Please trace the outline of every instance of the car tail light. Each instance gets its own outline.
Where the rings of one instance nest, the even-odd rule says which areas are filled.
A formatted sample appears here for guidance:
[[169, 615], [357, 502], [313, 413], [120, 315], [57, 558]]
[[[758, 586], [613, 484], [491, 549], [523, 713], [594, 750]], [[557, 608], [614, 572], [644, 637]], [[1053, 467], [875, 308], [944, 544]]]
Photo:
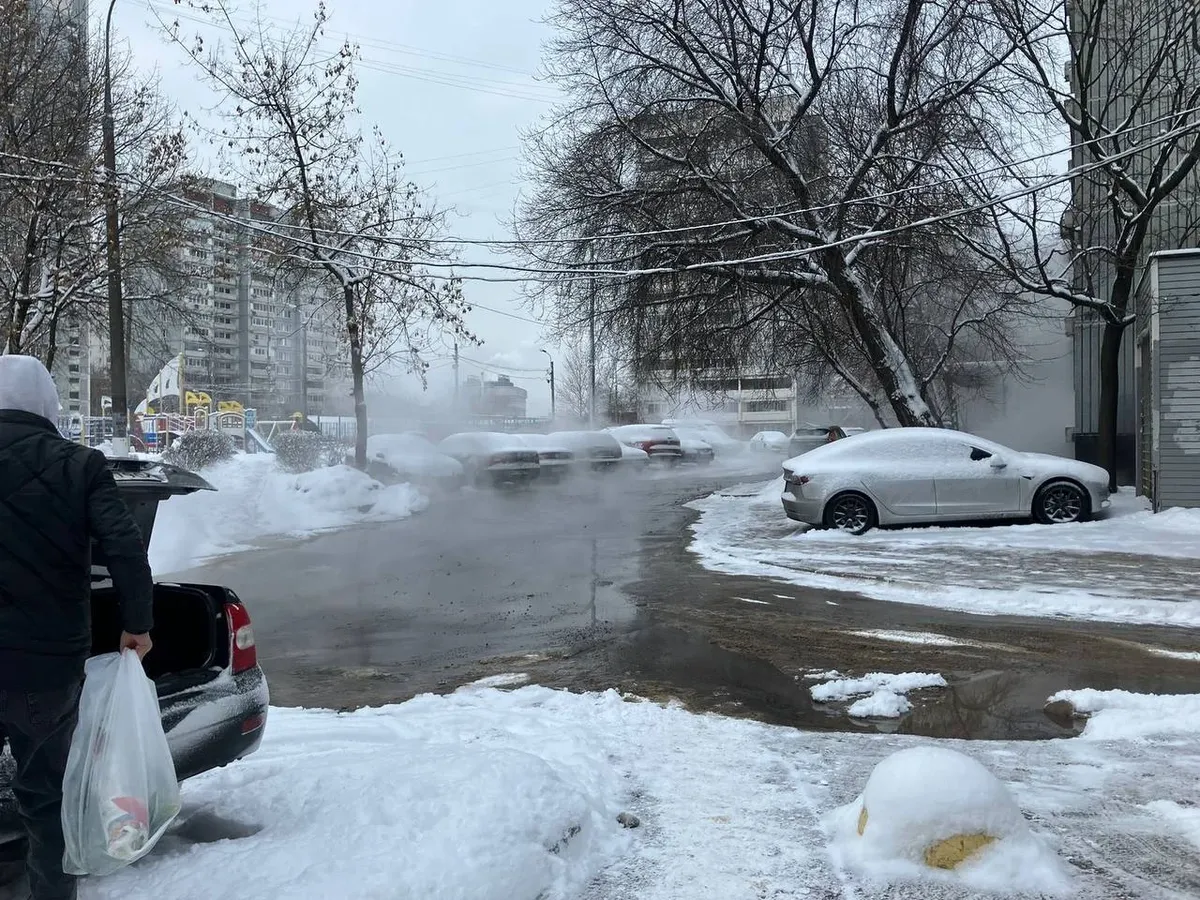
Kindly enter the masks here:
[[785, 481], [790, 484], [803, 485], [809, 484], [811, 480], [809, 476], [803, 475], [798, 475], [794, 473], [788, 472], [785, 475]]
[[257, 653], [254, 632], [249, 614], [244, 605], [238, 602], [226, 603], [226, 615], [230, 634], [231, 658], [231, 668], [234, 675], [255, 667], [257, 663]]
[[637, 442], [636, 446], [645, 452], [649, 453], [651, 449], [659, 442], [652, 440]]
[[240, 730], [241, 734], [245, 735], [261, 728], [265, 721], [265, 715], [261, 714], [256, 714], [246, 718], [242, 721]]

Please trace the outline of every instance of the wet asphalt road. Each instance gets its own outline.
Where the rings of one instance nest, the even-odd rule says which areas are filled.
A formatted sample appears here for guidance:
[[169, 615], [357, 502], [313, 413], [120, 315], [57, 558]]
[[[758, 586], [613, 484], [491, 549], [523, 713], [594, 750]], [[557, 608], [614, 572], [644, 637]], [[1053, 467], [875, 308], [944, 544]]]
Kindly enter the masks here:
[[[687, 551], [693, 513], [682, 504], [718, 488], [773, 475], [769, 462], [760, 474], [686, 470], [643, 478], [590, 480], [517, 492], [472, 491], [440, 499], [411, 519], [338, 532], [229, 557], [176, 577], [231, 585], [250, 606], [274, 704], [345, 708], [401, 701], [421, 692], [448, 690], [480, 676], [518, 671], [543, 684], [579, 690], [615, 687], [649, 697], [681, 699], [690, 706], [805, 727], [860, 730], [874, 728], [970, 738], [1036, 738], [1073, 735], [1073, 723], [1053, 721], [1042, 712], [1046, 696], [1062, 688], [1087, 687], [1163, 692], [1200, 691], [1200, 665], [1148, 655], [1140, 644], [1194, 650], [1190, 631], [1014, 617], [984, 617], [708, 572]], [[810, 670], [942, 672], [952, 688], [920, 696], [914, 713], [893, 723], [864, 723], [811, 703], [803, 673]], [[954, 648], [904, 645], [848, 634], [865, 628], [934, 631], [973, 643]]]

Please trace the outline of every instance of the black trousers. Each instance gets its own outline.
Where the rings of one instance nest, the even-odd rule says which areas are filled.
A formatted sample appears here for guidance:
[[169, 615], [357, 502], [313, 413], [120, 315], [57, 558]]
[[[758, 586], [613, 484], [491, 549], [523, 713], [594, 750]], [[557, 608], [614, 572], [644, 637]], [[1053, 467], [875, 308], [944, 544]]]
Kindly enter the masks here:
[[62, 688], [42, 691], [0, 690], [0, 740], [6, 737], [17, 766], [13, 789], [28, 839], [27, 870], [32, 900], [76, 900], [76, 879], [62, 872], [64, 845], [61, 822], [62, 784], [71, 741], [77, 720], [81, 683], [76, 682]]

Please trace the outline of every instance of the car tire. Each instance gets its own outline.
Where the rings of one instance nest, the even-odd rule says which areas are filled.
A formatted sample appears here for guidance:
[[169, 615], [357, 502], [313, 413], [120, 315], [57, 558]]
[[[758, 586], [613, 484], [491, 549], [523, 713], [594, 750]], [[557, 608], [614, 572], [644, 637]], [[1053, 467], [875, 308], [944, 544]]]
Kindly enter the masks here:
[[874, 528], [878, 523], [878, 514], [871, 500], [864, 495], [856, 492], [846, 492], [836, 496], [826, 504], [823, 519], [826, 528], [841, 531], [854, 535], [861, 535]]
[[1067, 480], [1056, 480], [1047, 483], [1040, 488], [1035, 496], [1032, 512], [1034, 520], [1042, 524], [1066, 524], [1085, 521], [1090, 517], [1090, 501], [1088, 492], [1077, 483]]

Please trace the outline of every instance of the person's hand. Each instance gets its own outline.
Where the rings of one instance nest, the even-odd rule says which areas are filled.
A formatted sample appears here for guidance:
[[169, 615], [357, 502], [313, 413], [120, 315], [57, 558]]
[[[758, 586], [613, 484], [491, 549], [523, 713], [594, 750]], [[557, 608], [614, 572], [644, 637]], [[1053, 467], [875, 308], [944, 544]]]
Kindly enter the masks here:
[[133, 634], [126, 632], [122, 632], [120, 640], [120, 650], [123, 651], [127, 649], [133, 650], [138, 654], [139, 660], [144, 658], [148, 652], [149, 653], [153, 646], [152, 641], [148, 633], [138, 634]]

